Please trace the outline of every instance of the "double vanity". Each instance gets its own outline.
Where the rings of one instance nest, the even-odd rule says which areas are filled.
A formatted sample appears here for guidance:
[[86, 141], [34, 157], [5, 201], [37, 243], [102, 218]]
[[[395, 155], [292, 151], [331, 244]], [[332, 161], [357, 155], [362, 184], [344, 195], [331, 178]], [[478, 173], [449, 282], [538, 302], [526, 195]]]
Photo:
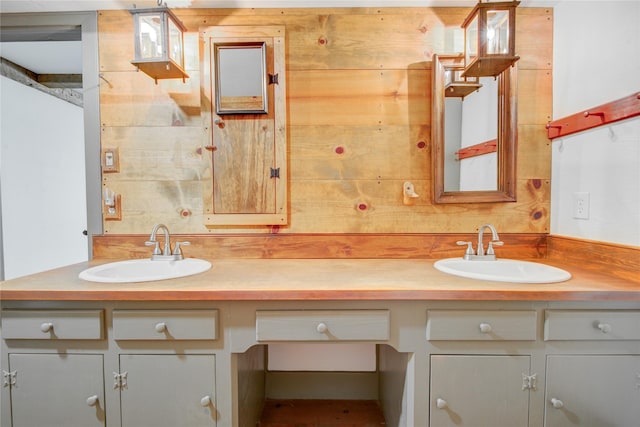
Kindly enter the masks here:
[[[472, 426], [546, 427], [563, 426], [633, 426], [640, 417], [640, 289], [635, 283], [577, 268], [558, 265], [540, 268], [540, 274], [568, 270], [572, 278], [557, 283], [516, 283], [498, 279], [480, 280], [442, 272], [427, 259], [222, 259], [197, 261], [188, 259], [165, 262], [186, 266], [181, 277], [132, 283], [115, 280], [89, 281], [78, 278], [80, 273], [115, 277], [125, 265], [92, 261], [2, 283], [2, 426], [97, 426], [142, 427], [182, 426], [255, 427], [265, 402], [275, 399], [340, 399], [377, 401], [389, 426], [407, 427]], [[294, 354], [299, 344], [316, 346], [340, 359], [350, 345], [361, 344], [373, 354], [374, 367], [344, 371], [270, 369], [269, 345]], [[149, 274], [141, 260], [130, 274]], [[460, 270], [453, 260], [439, 265]], [[192, 275], [191, 263], [205, 270]], [[509, 274], [530, 266], [520, 264]]]

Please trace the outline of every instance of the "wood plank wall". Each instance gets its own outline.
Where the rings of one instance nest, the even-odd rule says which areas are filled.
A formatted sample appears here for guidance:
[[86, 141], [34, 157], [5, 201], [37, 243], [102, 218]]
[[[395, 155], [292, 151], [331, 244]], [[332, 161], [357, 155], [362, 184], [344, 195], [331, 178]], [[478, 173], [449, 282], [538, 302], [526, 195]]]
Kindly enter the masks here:
[[[133, 19], [127, 11], [104, 11], [99, 13], [99, 39], [101, 146], [119, 148], [120, 173], [103, 173], [103, 184], [122, 196], [122, 221], [104, 221], [105, 234], [147, 234], [158, 221], [167, 224], [173, 233], [192, 234], [257, 233], [473, 233], [482, 223], [493, 222], [501, 233], [549, 233], [550, 174], [550, 146], [544, 125], [551, 119], [552, 97], [552, 9], [543, 8], [521, 8], [517, 9], [518, 99], [518, 199], [516, 203], [437, 205], [431, 203], [430, 148], [431, 54], [454, 54], [451, 40], [462, 34], [459, 27], [470, 8], [333, 8], [329, 9], [178, 9], [174, 11], [188, 29], [186, 36], [186, 68], [190, 77], [186, 80], [164, 80], [157, 83], [129, 63], [133, 58]], [[290, 222], [286, 227], [207, 228], [203, 225], [201, 182], [204, 131], [200, 115], [200, 76], [198, 52], [198, 29], [214, 25], [285, 25], [286, 43]], [[411, 181], [420, 197], [410, 206], [403, 205], [403, 181]]]
[[580, 239], [564, 236], [555, 235], [547, 237], [548, 260], [560, 262], [567, 266], [571, 265], [592, 270], [640, 284], [640, 247]]
[[[417, 234], [361, 234], [330, 234], [326, 233], [314, 234], [287, 233], [267, 234], [245, 234], [185, 235], [173, 235], [177, 241], [188, 241], [192, 244], [184, 250], [185, 256], [208, 259], [234, 258], [239, 259], [311, 259], [315, 258], [330, 259], [386, 258], [401, 259], [436, 259], [462, 256], [465, 248], [456, 245], [456, 241], [473, 241], [476, 248], [477, 236], [470, 234], [440, 233], [434, 234], [423, 233]], [[150, 248], [143, 245], [149, 235], [105, 235], [93, 237], [93, 254], [96, 259], [141, 259], [150, 257]], [[541, 259], [547, 257], [547, 235], [528, 233], [511, 233], [499, 235], [505, 245], [499, 248], [498, 256], [505, 258], [524, 259]]]

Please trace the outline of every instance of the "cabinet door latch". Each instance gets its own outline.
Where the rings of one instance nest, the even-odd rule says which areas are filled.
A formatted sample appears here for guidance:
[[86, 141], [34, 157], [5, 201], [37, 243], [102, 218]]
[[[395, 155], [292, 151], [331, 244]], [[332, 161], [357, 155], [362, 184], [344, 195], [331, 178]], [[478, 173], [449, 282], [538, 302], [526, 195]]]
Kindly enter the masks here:
[[523, 378], [522, 390], [536, 390], [537, 384], [537, 374], [530, 375], [522, 374]]
[[9, 387], [14, 386], [16, 385], [17, 373], [18, 372], [14, 371], [9, 372], [4, 370], [2, 371], [3, 381], [3, 387]]
[[113, 388], [121, 390], [127, 388], [127, 372], [121, 373], [113, 372], [114, 378], [114, 384]]
[[270, 178], [280, 178], [280, 168], [270, 168]]

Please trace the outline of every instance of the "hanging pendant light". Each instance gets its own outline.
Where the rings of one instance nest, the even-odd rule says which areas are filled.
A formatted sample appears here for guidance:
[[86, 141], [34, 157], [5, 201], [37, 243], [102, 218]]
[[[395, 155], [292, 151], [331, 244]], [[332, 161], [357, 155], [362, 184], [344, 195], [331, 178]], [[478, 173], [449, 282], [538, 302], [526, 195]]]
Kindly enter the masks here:
[[158, 0], [158, 8], [134, 9], [129, 11], [134, 17], [134, 38], [135, 58], [131, 63], [156, 80], [161, 79], [181, 78], [184, 80], [190, 76], [184, 71], [184, 41], [183, 34], [186, 29], [180, 21], [162, 1]]

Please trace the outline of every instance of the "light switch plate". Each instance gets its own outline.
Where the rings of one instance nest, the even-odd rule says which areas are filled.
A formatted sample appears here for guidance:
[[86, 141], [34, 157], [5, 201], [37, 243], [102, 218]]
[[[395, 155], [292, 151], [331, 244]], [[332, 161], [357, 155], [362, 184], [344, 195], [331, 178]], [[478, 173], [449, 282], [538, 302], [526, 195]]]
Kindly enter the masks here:
[[115, 173], [119, 172], [119, 153], [118, 148], [102, 148], [101, 159], [101, 165], [103, 173]]

